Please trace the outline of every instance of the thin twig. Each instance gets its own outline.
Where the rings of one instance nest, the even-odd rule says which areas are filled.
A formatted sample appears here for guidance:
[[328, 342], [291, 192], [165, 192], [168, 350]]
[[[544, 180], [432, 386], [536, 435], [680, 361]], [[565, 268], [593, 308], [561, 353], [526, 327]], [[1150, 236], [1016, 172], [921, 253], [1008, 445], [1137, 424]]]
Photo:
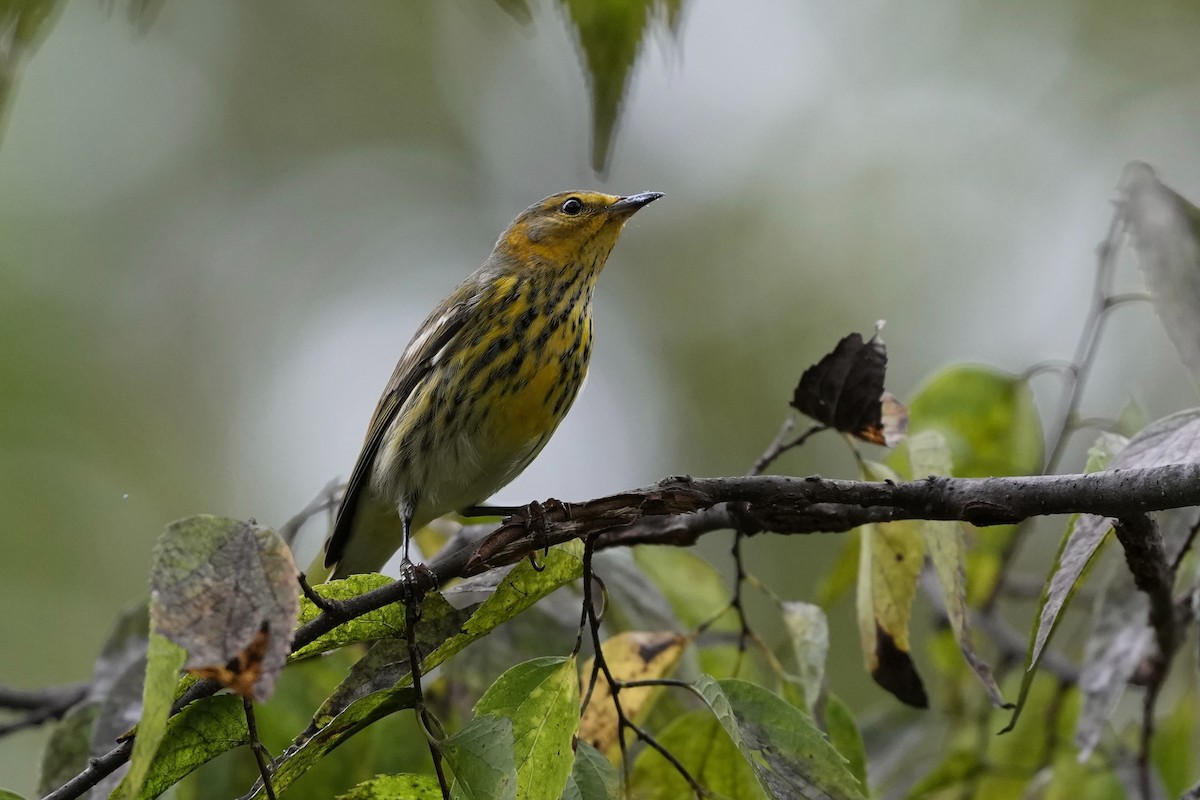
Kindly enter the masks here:
[[627, 716], [620, 700], [620, 691], [630, 685], [619, 679], [612, 673], [604, 654], [600, 637], [600, 619], [596, 612], [591, 585], [594, 578], [592, 557], [594, 550], [594, 540], [588, 540], [585, 544], [583, 563], [583, 600], [585, 611], [588, 617], [594, 651], [592, 680], [582, 707], [586, 708], [591, 698], [597, 672], [603, 675], [609, 688], [612, 702], [617, 715], [617, 741], [621, 752], [623, 785], [628, 793], [630, 785], [630, 761], [625, 738], [626, 729], [633, 731], [637, 738], [654, 749], [667, 760], [681, 777], [687, 782], [696, 798], [706, 797], [706, 791], [677, 758], [654, 737]]
[[0, 725], [0, 737], [54, 720], [61, 719], [68, 711], [86, 698], [91, 688], [91, 683], [77, 683], [34, 690], [24, 690], [0, 685], [0, 708], [27, 712], [17, 719]]
[[825, 425], [815, 424], [797, 437], [789, 441], [788, 437], [795, 425], [795, 416], [789, 415], [782, 425], [780, 430], [773, 441], [755, 462], [748, 473], [750, 475], [760, 475], [778, 458], [787, 451], [801, 446], [812, 436], [829, 427]]
[[1199, 515], [1191, 527], [1187, 537], [1172, 561], [1170, 569], [1172, 576], [1177, 576], [1184, 559], [1194, 544], [1200, 531], [1200, 517]]
[[1049, 453], [1043, 471], [1049, 473], [1056, 469], [1065, 450], [1071, 421], [1076, 414], [1096, 355], [1107, 311], [1119, 304], [1112, 302], [1113, 297], [1111, 289], [1116, 269], [1116, 260], [1124, 234], [1125, 222], [1123, 211], [1118, 207], [1112, 217], [1107, 235], [1097, 249], [1097, 267], [1092, 296], [1092, 304], [1080, 335], [1072, 362], [1075, 367], [1070, 373], [1063, 395], [1054, 435], [1049, 438]]
[[[1122, 209], [1119, 205], [1114, 212], [1106, 237], [1096, 249], [1097, 266], [1092, 295], [1092, 302], [1068, 369], [1064, 373], [1066, 378], [1060, 402], [1060, 409], [1053, 432], [1047, 440], [1048, 454], [1043, 466], [1043, 473], [1050, 474], [1056, 470], [1064, 454], [1085, 388], [1098, 351], [1101, 334], [1108, 312], [1119, 304], [1114, 304], [1111, 289], [1116, 269], [1116, 260], [1125, 229], [1125, 221]], [[994, 606], [1005, 574], [1014, 562], [1029, 528], [1029, 524], [1022, 524], [1015, 529], [1004, 544], [999, 555], [998, 579], [993, 582], [991, 591], [981, 605], [986, 609]]]
[[783, 422], [779, 431], [773, 441], [755, 462], [751, 469], [750, 474], [760, 474], [783, 452], [784, 444], [794, 427], [795, 423], [795, 415], [789, 414]]
[[268, 800], [277, 800], [271, 781], [271, 773], [269, 765], [271, 758], [270, 754], [260, 739], [257, 727], [253, 704], [253, 700], [248, 697], [243, 697], [243, 703], [249, 738], [249, 745], [257, 763], [263, 787]]
[[327, 483], [308, 505], [282, 525], [277, 531], [289, 546], [293, 544], [299, 532], [310, 518], [324, 511], [332, 512], [336, 507], [345, 484], [338, 478]]
[[1139, 790], [1142, 800], [1155, 800], [1153, 781], [1153, 767], [1151, 763], [1151, 746], [1155, 729], [1155, 711], [1157, 700], [1163, 684], [1162, 680], [1153, 680], [1146, 688], [1143, 700], [1142, 721], [1140, 728], [1139, 745], [1136, 762]]
[[421, 664], [422, 658], [417, 641], [417, 626], [421, 612], [421, 602], [415, 594], [413, 599], [405, 605], [405, 627], [410, 671], [415, 698], [414, 707], [416, 718], [425, 735], [443, 799], [450, 800], [450, 787], [443, 767], [440, 741], [437, 735], [431, 728], [430, 713], [425, 704], [421, 680]]

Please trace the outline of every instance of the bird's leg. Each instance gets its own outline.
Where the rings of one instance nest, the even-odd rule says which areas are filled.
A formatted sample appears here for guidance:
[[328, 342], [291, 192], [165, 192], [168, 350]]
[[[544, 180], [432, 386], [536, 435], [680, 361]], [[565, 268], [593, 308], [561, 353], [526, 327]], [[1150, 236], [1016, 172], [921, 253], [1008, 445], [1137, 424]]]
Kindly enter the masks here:
[[[548, 522], [545, 507], [539, 501], [532, 501], [525, 509], [527, 516], [527, 530], [535, 542], [541, 542], [543, 546], [543, 554], [548, 556], [549, 544], [546, 535]], [[531, 552], [528, 557], [531, 565], [535, 571], [540, 572], [544, 569], [544, 565], [538, 562], [535, 554]]]
[[416, 503], [409, 501], [401, 505], [400, 512], [403, 534], [403, 552], [399, 578], [403, 583], [405, 588], [403, 600], [406, 606], [413, 606], [419, 618], [421, 604], [425, 593], [418, 588], [418, 583], [422, 574], [432, 577], [430, 571], [422, 564], [415, 564], [410, 557], [410, 547], [412, 535], [412, 523], [415, 512]]

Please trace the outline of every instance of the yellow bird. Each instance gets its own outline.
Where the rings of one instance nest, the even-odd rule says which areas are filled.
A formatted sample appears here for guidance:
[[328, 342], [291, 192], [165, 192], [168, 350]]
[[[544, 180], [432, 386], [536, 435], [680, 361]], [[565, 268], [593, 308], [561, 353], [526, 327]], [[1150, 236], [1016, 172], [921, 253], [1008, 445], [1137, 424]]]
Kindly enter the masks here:
[[445, 513], [473, 507], [513, 480], [538, 454], [567, 413], [587, 373], [592, 343], [592, 296], [596, 281], [627, 220], [639, 209], [663, 195], [654, 191], [622, 197], [576, 190], [550, 196], [524, 210], [500, 236], [487, 260], [430, 313], [403, 353], [376, 408], [326, 546], [325, 563], [333, 578], [379, 570], [401, 546], [407, 567], [410, 534]]

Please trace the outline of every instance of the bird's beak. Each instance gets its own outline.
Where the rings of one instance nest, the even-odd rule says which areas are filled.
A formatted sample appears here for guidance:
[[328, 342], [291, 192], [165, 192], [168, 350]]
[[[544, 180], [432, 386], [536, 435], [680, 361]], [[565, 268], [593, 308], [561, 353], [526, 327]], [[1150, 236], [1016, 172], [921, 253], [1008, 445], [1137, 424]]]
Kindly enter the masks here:
[[648, 204], [664, 196], [661, 192], [649, 191], [619, 198], [615, 203], [608, 207], [609, 214], [624, 215], [631, 215], [639, 209]]

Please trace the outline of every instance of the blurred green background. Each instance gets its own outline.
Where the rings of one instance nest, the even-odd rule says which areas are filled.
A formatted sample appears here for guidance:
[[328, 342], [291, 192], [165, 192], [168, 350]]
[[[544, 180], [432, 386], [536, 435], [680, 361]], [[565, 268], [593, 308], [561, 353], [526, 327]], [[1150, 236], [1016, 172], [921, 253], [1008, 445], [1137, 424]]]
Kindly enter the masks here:
[[[1105, 233], [1122, 164], [1141, 157], [1193, 202], [1200, 196], [1200, 6], [1191, 2], [807, 3], [686, 1], [673, 30], [656, 14], [627, 87], [607, 175], [593, 173], [589, 77], [568, 7], [540, 0], [525, 23], [492, 2], [166, 2], [153, 19], [129, 20], [126, 6], [72, 0], [30, 57], [9, 100], [0, 157], [0, 599], [0, 682], [29, 687], [83, 679], [115, 613], [143, 594], [154, 539], [168, 521], [202, 511], [281, 524], [334, 476], [348, 474], [374, 403], [398, 354], [428, 309], [486, 256], [498, 232], [528, 203], [567, 187], [668, 193], [627, 229], [597, 292], [597, 344], [588, 388], [542, 457], [498, 500], [583, 499], [676, 474], [740, 474], [775, 434], [800, 372], [846, 333], [887, 319], [891, 390], [903, 398], [947, 361], [983, 360], [1017, 372], [1040, 360], [1069, 358], [1089, 301], [1094, 247]], [[1153, 418], [1195, 402], [1194, 390], [1147, 306], [1116, 314], [1083, 410], [1111, 416], [1132, 398]], [[784, 597], [807, 598], [838, 549], [835, 537], [750, 541], [748, 566]], [[869, 703], [892, 702], [863, 675], [849, 615], [834, 617], [834, 690]], [[0, 745], [0, 783], [22, 792], [32, 787], [43, 731], [31, 731]], [[778, 463], [779, 471], [854, 476], [849, 454], [831, 436]], [[1058, 388], [1049, 374], [1037, 383], [1043, 410], [1053, 409]], [[702, 546], [724, 569], [728, 536]], [[1054, 543], [1027, 560], [1044, 571]], [[1065, 468], [1081, 467], [1082, 441]]]

